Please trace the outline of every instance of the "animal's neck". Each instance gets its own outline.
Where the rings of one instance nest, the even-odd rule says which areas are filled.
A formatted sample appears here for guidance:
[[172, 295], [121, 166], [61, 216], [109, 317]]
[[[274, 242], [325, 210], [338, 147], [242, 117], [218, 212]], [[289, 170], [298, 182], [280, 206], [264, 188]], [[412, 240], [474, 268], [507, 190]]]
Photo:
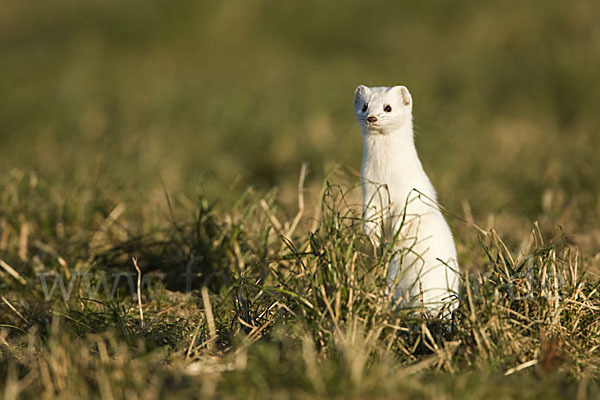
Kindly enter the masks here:
[[416, 150], [413, 137], [412, 124], [407, 124], [401, 128], [391, 131], [383, 133], [363, 134], [363, 167], [371, 166], [378, 170], [386, 170], [392, 173], [400, 172], [405, 169], [422, 169]]
[[428, 195], [435, 196], [433, 189], [424, 171], [416, 150], [413, 137], [412, 124], [409, 123], [399, 129], [381, 134], [373, 134], [363, 135], [363, 154], [362, 173], [365, 180], [373, 183], [389, 185], [391, 191], [403, 197], [413, 189], [417, 189]]

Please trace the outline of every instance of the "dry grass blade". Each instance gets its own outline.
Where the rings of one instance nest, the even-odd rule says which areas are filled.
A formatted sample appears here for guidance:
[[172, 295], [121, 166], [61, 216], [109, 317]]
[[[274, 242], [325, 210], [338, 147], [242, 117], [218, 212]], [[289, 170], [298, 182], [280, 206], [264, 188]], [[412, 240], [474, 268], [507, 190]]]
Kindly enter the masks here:
[[208, 345], [209, 349], [214, 349], [214, 344], [217, 338], [217, 334], [215, 322], [209, 294], [206, 286], [203, 286], [201, 290], [201, 294], [205, 312], [206, 318], [208, 325], [210, 337]]
[[272, 212], [269, 206], [265, 200], [261, 198], [260, 202], [260, 206], [262, 207], [266, 214], [273, 227], [278, 234], [281, 234], [283, 230], [283, 226]]
[[5, 270], [16, 280], [21, 284], [25, 286], [27, 285], [27, 281], [15, 270], [7, 263], [4, 260], [0, 259], [0, 266]]
[[28, 244], [30, 231], [28, 222], [23, 222], [21, 226], [19, 238], [19, 249], [18, 256], [19, 254], [19, 259], [23, 261], [27, 260], [28, 252]]
[[98, 247], [103, 240], [103, 238], [109, 230], [112, 225], [116, 222], [126, 209], [126, 205], [123, 203], [118, 203], [105, 219], [100, 227], [94, 234], [90, 242], [90, 246], [94, 247]]
[[137, 258], [136, 260], [135, 256], [132, 260], [135, 268], [137, 272], [137, 299], [140, 317], [141, 324], [142, 330], [145, 326], [145, 324], [142, 304], [141, 295], [141, 276], [142, 274], [137, 262]]
[[295, 231], [303, 215], [304, 211], [304, 183], [306, 176], [308, 168], [307, 163], [303, 163], [301, 168], [299, 180], [298, 185], [298, 211], [289, 228], [286, 233], [286, 238], [291, 239], [292, 235]]
[[521, 364], [513, 368], [511, 368], [504, 373], [505, 377], [514, 373], [533, 366], [538, 364], [538, 360], [534, 359]]
[[23, 321], [27, 324], [28, 322], [26, 318], [3, 296], [0, 296], [0, 297], [5, 304]]
[[194, 348], [198, 332], [199, 332], [201, 326], [201, 322], [199, 321], [198, 321], [195, 328], [189, 345], [186, 353], [185, 360], [187, 361], [190, 357], [193, 348]]

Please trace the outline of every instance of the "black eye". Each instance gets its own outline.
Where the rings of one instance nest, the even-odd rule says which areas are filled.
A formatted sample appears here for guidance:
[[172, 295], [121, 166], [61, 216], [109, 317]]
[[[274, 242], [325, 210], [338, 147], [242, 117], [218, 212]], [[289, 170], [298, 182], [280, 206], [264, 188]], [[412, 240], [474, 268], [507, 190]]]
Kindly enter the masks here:
[[366, 112], [368, 107], [368, 103], [366, 103], [363, 105], [362, 112]]
[[389, 113], [390, 111], [391, 113], [392, 109], [390, 105], [385, 105], [383, 109], [384, 109], [384, 111]]

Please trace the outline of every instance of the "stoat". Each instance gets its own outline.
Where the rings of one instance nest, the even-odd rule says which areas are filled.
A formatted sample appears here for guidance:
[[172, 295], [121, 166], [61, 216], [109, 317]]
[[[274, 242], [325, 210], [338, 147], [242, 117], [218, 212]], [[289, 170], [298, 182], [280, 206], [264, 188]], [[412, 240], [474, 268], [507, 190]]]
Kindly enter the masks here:
[[356, 88], [354, 98], [354, 110], [362, 132], [363, 148], [362, 168], [363, 210], [365, 232], [377, 245], [383, 241], [394, 246], [395, 252], [391, 259], [388, 278], [389, 289], [393, 291], [396, 302], [400, 307], [422, 307], [426, 312], [447, 318], [458, 303], [457, 297], [460, 280], [455, 246], [450, 229], [441, 212], [436, 200], [436, 193], [420, 162], [414, 143], [412, 115], [412, 97], [405, 86], [383, 87], [368, 87], [360, 85]]

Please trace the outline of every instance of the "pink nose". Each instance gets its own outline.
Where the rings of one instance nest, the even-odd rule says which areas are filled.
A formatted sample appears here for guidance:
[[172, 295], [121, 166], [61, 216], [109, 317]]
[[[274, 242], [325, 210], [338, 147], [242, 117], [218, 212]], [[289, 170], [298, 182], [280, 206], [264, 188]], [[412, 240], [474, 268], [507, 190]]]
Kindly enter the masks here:
[[375, 123], [377, 120], [378, 119], [374, 116], [369, 116], [367, 119], [368, 122], [371, 123]]

